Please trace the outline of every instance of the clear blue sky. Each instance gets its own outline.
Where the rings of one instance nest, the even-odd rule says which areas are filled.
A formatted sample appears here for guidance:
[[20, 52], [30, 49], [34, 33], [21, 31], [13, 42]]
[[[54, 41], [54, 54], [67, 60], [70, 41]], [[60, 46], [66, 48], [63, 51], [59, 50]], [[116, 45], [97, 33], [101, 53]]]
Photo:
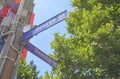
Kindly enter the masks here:
[[[68, 13], [70, 11], [72, 11], [72, 9], [70, 5], [70, 0], [34, 0], [35, 5], [34, 10], [35, 16], [34, 25], [38, 25], [50, 18], [63, 11], [67, 9]], [[56, 32], [60, 32], [62, 34], [66, 32], [67, 32], [65, 27], [66, 25], [65, 21], [60, 22], [59, 24], [55, 25], [54, 26], [39, 34], [33, 37], [30, 41], [31, 43], [47, 54], [52, 53], [53, 51], [50, 46], [50, 44], [54, 39], [54, 35], [52, 35]], [[27, 63], [28, 63], [32, 60], [33, 60], [35, 65], [37, 66], [37, 70], [41, 71], [40, 72], [39, 76], [44, 74], [47, 71], [51, 71], [51, 66], [49, 65], [45, 62], [31, 53], [29, 52], [28, 51], [27, 58]]]

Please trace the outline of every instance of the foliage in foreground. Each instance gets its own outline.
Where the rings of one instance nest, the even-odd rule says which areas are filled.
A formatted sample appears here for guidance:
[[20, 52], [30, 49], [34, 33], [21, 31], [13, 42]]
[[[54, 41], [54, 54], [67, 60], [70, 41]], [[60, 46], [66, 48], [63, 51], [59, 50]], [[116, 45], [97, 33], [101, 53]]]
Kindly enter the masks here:
[[118, 79], [119, 76], [120, 78], [120, 0], [72, 0], [72, 5], [75, 9], [74, 11], [70, 13], [68, 19], [66, 20], [67, 24], [67, 28], [69, 36], [65, 34], [61, 36], [57, 32], [55, 35], [55, 39], [51, 44], [52, 48], [54, 49], [54, 53], [53, 57], [55, 58], [58, 63], [58, 69], [55, 73], [61, 78], [59, 79]]
[[20, 63], [20, 64], [17, 75], [17, 79], [39, 79], [38, 76], [39, 71], [36, 70], [36, 66], [33, 62], [32, 60], [28, 65], [27, 65], [25, 60], [21, 60]]

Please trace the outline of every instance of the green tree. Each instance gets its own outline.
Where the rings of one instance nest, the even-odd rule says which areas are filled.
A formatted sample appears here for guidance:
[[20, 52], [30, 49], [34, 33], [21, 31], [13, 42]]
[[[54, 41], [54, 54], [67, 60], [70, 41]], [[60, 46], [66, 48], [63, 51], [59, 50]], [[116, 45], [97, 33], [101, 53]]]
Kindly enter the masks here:
[[25, 60], [21, 60], [20, 63], [20, 64], [17, 75], [17, 79], [39, 79], [38, 76], [39, 71], [36, 70], [36, 64], [35, 66], [32, 60], [28, 65], [27, 65]]
[[60, 79], [59, 76], [56, 75], [51, 71], [50, 75], [48, 72], [45, 72], [44, 76], [41, 76], [40, 79]]
[[54, 72], [61, 78], [59, 79], [117, 79], [120, 75], [120, 0], [73, 0], [71, 1], [72, 5], [75, 9], [74, 11], [69, 13], [69, 16], [66, 21], [67, 22], [67, 26], [68, 34], [70, 35], [65, 34], [61, 36], [57, 33], [55, 34], [55, 38], [51, 45], [54, 50], [54, 54], [53, 56], [56, 60], [58, 63], [58, 70]]

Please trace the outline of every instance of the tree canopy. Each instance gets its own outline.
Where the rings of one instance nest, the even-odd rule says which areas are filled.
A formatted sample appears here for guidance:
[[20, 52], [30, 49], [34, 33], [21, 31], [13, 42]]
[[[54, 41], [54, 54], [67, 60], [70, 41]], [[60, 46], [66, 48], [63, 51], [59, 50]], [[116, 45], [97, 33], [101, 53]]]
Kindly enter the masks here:
[[[55, 71], [55, 72], [60, 78], [61, 79], [109, 79], [118, 79], [116, 78], [120, 77], [120, 0], [72, 0], [71, 3], [72, 7], [76, 8], [73, 10], [75, 11], [70, 12], [68, 18], [66, 19], [67, 25], [68, 34], [65, 34], [61, 36], [60, 37], [59, 33], [55, 33], [55, 38], [51, 45], [54, 50], [54, 52], [53, 56], [56, 60], [58, 63], [58, 70]], [[69, 33], [69, 37], [68, 35]]]

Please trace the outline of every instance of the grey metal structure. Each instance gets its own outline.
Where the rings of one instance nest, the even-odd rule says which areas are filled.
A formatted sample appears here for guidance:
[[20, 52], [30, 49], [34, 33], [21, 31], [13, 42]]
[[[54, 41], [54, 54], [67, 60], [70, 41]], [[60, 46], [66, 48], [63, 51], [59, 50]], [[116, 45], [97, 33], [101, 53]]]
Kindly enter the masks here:
[[[25, 25], [29, 24], [29, 21], [31, 13], [33, 9], [34, 4], [33, 3], [34, 0], [21, 0], [21, 2], [19, 6], [19, 8], [13, 22], [12, 22], [10, 26], [10, 30], [9, 30], [4, 34], [0, 34], [3, 35], [8, 35], [6, 42], [1, 52], [0, 59], [0, 79], [14, 79], [16, 78], [16, 74], [19, 66], [19, 61], [20, 59], [23, 46], [24, 45], [20, 44], [20, 39], [23, 33], [22, 28], [23, 30], [23, 25]], [[27, 5], [26, 7], [26, 4], [28, 4], [31, 3], [31, 5]], [[26, 12], [26, 15], [23, 13]]]

